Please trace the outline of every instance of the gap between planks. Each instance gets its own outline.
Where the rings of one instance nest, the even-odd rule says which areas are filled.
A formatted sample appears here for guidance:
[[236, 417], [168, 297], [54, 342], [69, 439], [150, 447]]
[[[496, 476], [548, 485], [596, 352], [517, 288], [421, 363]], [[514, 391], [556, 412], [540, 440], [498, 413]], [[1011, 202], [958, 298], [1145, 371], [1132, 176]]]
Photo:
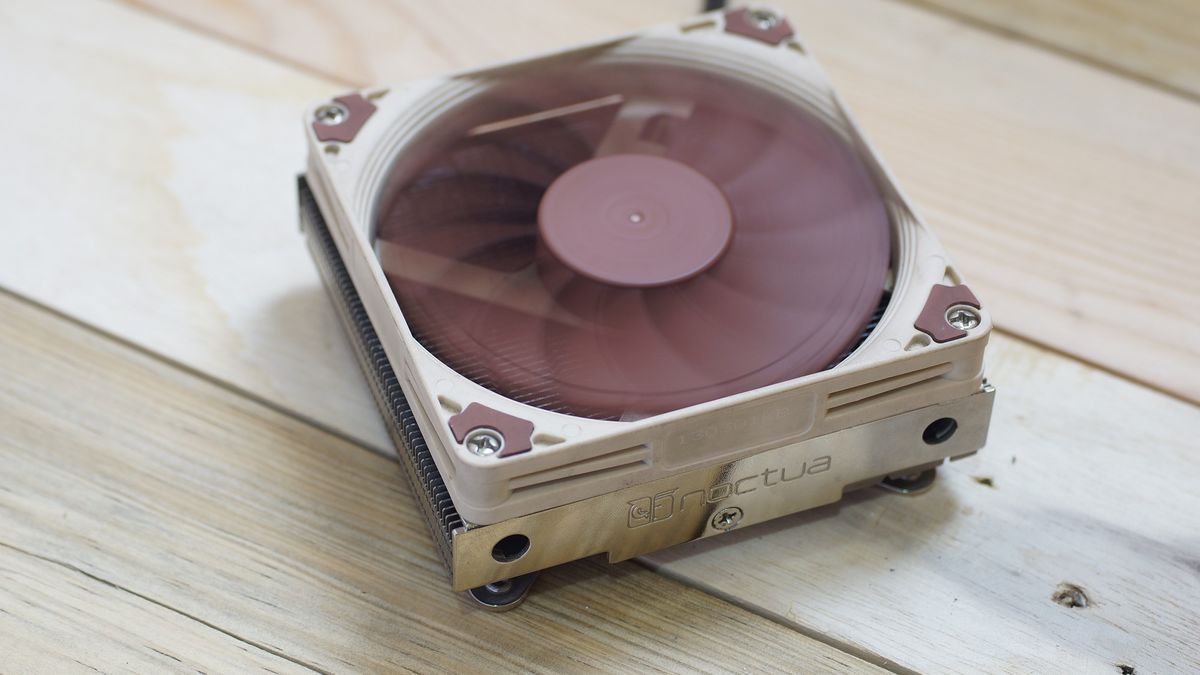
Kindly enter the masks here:
[[[107, 340], [167, 367], [174, 369], [274, 412], [337, 438], [347, 444], [357, 447], [395, 462], [395, 451], [376, 447], [316, 421], [298, 412], [245, 390], [233, 383], [222, 380], [91, 324], [34, 300], [0, 285], [0, 294], [94, 335], [100, 339]], [[860, 646], [823, 635], [814, 628], [780, 620], [777, 615], [685, 576], [668, 572], [652, 562], [636, 558], [632, 562], [639, 566], [737, 607], [782, 627], [872, 664], [896, 673], [910, 674], [915, 673], [887, 657]], [[235, 634], [156, 600], [84, 571], [69, 564], [26, 551], [0, 540], [0, 545], [67, 568], [192, 619], [250, 645], [318, 672], [325, 671], [239, 637]]]
[[[46, 425], [28, 416], [35, 409], [45, 423], [56, 407], [31, 399], [18, 404], [0, 441], [28, 451], [31, 424], [48, 446], [30, 456], [10, 455], [9, 468], [25, 460], [29, 465], [0, 483], [0, 507], [16, 513], [0, 547], [67, 570], [310, 671], [325, 672], [355, 665], [346, 643], [373, 638], [347, 627], [323, 646], [305, 640], [296, 630], [360, 608], [367, 628], [382, 619], [358, 604], [358, 588], [387, 613], [411, 611], [410, 619], [462, 623], [464, 631], [490, 635], [498, 626], [512, 626], [512, 636], [493, 645], [519, 664], [546, 667], [545, 645], [521, 652], [522, 631], [533, 629], [544, 637], [552, 625], [569, 635], [595, 632], [569, 660], [577, 665], [618, 664], [630, 659], [650, 667], [690, 671], [701, 661], [719, 670], [739, 663], [867, 672], [877, 664], [637, 565], [604, 565], [593, 559], [547, 571], [539, 592], [525, 607], [503, 616], [475, 609], [449, 591], [422, 521], [394, 524], [411, 498], [397, 476], [377, 469], [395, 464], [368, 451], [361, 462], [337, 458], [337, 446], [361, 450], [362, 444], [330, 437], [306, 421], [242, 395], [176, 364], [0, 289], [0, 306], [26, 344], [8, 334], [5, 351], [14, 358], [9, 397], [41, 385], [40, 398], [60, 396], [55, 390], [66, 386], [80, 402], [75, 416]], [[397, 662], [437, 667], [480, 657], [459, 634], [442, 661], [408, 661], [403, 633], [361, 658], [360, 669]], [[306, 497], [306, 489], [291, 493], [297, 475], [277, 476], [242, 505], [247, 473], [305, 464], [322, 485], [308, 485], [309, 497], [338, 496], [309, 503], [289, 516], [287, 502]], [[710, 630], [738, 637], [746, 646], [705, 660], [699, 650]], [[166, 403], [157, 422], [134, 430], [121, 423], [122, 411], [147, 419], [149, 395]], [[192, 465], [211, 443], [235, 463], [228, 485], [212, 482], [226, 471], [222, 458], [207, 457], [208, 466]], [[145, 637], [144, 646], [170, 659], [176, 629]], [[251, 422], [262, 431], [235, 447], [222, 444], [220, 435], [243, 436]], [[690, 617], [680, 625], [647, 627], [658, 613]], [[66, 383], [71, 371], [86, 363], [92, 375], [74, 387]], [[240, 513], [243, 523], [211, 510], [213, 498]], [[256, 602], [265, 603], [280, 621], [255, 621]], [[316, 602], [296, 596], [298, 582], [319, 598]], [[680, 649], [662, 646], [646, 651], [646, 642], [668, 639]], [[333, 541], [312, 542], [296, 533], [316, 532]], [[72, 657], [76, 645], [65, 645], [51, 657]], [[83, 431], [79, 444], [58, 437]], [[175, 456], [166, 465], [152, 455], [164, 452]], [[64, 466], [62, 475], [43, 474], [52, 466]], [[119, 636], [102, 634], [95, 639], [116, 643]], [[351, 496], [346, 483], [358, 484], [360, 492]], [[335, 554], [342, 549], [357, 551], [353, 558]], [[142, 477], [128, 475], [130, 461]], [[62, 608], [48, 603], [42, 609], [53, 612]], [[20, 606], [0, 610], [21, 615]], [[271, 563], [277, 557], [295, 569]], [[183, 482], [180, 470], [195, 474]], [[97, 386], [110, 394], [98, 399]], [[89, 480], [78, 484], [76, 471]]]
[[[335, 429], [331, 429], [295, 411], [246, 391], [232, 383], [221, 380], [100, 328], [0, 286], [0, 294], [64, 323], [72, 325], [101, 339], [112, 342], [153, 361], [293, 420], [335, 437], [347, 444], [394, 461], [394, 453], [368, 444]], [[737, 596], [705, 582], [703, 576], [691, 576], [654, 561], [640, 558], [633, 561], [638, 566], [736, 607], [781, 627], [868, 663], [898, 673], [911, 673], [915, 671], [880, 653], [822, 632], [816, 628], [794, 619], [785, 619], [765, 606]], [[81, 573], [100, 582], [122, 590], [193, 620], [271, 654], [319, 672], [327, 672], [318, 667], [293, 658], [282, 652], [241, 637], [237, 634], [164, 603], [66, 563], [23, 550], [0, 540], [0, 546], [5, 546]], [[1081, 362], [1075, 357], [1058, 354], [1068, 361]], [[1128, 379], [1119, 374], [1112, 374], [1119, 379]], [[1193, 405], [1190, 401], [1180, 399], [1184, 404]], [[411, 500], [410, 494], [403, 497]]]
[[352, 89], [362, 88], [369, 85], [356, 83], [333, 70], [323, 69], [311, 63], [259, 46], [248, 40], [242, 40], [203, 23], [192, 20], [183, 15], [168, 11], [157, 5], [133, 0], [103, 0], [115, 6], [128, 7], [168, 24], [205, 37], [217, 42], [254, 55], [269, 61], [285, 65], [299, 72], [306, 73], [340, 86]]
[[185, 619], [222, 634], [240, 643], [274, 657], [285, 660], [310, 671], [329, 675], [330, 671], [325, 670], [253, 640], [248, 639], [194, 615], [132, 589], [89, 572], [69, 563], [33, 552], [0, 540], [0, 547], [41, 562], [59, 567], [69, 572], [80, 575], [114, 590], [128, 595], [175, 614]]
[[[142, 346], [6, 288], [0, 285], [0, 293], [35, 310], [91, 333], [100, 339], [111, 341], [167, 367], [172, 368], [218, 388], [320, 431], [331, 435], [346, 443], [395, 461], [395, 452], [373, 446], [262, 397]], [[854, 645], [823, 636], [813, 629], [782, 621], [775, 615], [722, 593], [699, 585], [681, 575], [664, 574], [667, 578], [705, 593], [780, 626], [867, 662], [894, 672], [908, 674], [912, 672], [884, 656]], [[76, 572], [116, 589], [121, 590], [202, 624], [270, 654], [286, 659], [311, 670], [324, 673], [324, 670], [247, 639], [169, 605], [105, 579], [94, 575], [67, 563], [38, 555], [0, 540], [0, 545]], [[634, 563], [650, 571], [659, 573], [657, 566], [635, 558]]]
[[1139, 71], [1135, 67], [1123, 65], [1119, 60], [1102, 58], [1089, 54], [1070, 44], [1057, 42], [993, 20], [982, 14], [976, 14], [967, 9], [962, 9], [945, 0], [892, 0], [904, 3], [947, 18], [974, 28], [1041, 49], [1055, 54], [1187, 100], [1196, 103], [1200, 103], [1200, 93], [1187, 88]]
[[1024, 464], [1024, 462], [1021, 463]]
[[395, 459], [394, 449], [377, 446], [360, 437], [324, 423], [301, 412], [242, 387], [234, 382], [220, 378], [120, 335], [46, 304], [19, 291], [0, 284], [0, 295], [7, 295], [12, 299], [113, 342], [158, 362], [269, 409], [279, 414], [289, 417], [346, 442], [386, 458]]

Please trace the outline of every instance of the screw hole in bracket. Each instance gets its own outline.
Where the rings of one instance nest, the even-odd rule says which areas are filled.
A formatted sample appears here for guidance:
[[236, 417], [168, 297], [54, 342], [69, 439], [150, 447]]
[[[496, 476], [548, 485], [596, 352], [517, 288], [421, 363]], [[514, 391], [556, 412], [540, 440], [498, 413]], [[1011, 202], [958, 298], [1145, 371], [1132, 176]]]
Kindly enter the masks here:
[[530, 547], [530, 541], [528, 537], [522, 534], [511, 534], [499, 540], [494, 546], [492, 550], [492, 558], [498, 562], [505, 563], [515, 562], [524, 556], [528, 551]]
[[957, 421], [954, 418], [944, 417], [931, 422], [925, 429], [922, 434], [922, 438], [925, 443], [929, 445], [936, 445], [949, 440], [955, 433], [958, 427]]

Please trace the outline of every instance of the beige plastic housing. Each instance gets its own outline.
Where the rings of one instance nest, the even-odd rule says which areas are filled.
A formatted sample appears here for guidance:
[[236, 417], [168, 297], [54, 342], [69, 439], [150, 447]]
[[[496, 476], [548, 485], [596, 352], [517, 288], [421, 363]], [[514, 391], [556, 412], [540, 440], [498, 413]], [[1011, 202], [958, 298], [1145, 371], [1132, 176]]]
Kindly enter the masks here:
[[[315, 135], [311, 120], [325, 101], [314, 105], [305, 118], [309, 144], [308, 177], [336, 244], [414, 412], [438, 468], [461, 516], [470, 524], [491, 524], [713, 464], [729, 462], [785, 445], [975, 393], [981, 387], [984, 349], [992, 324], [986, 309], [980, 311], [982, 321], [962, 338], [938, 344], [913, 326], [935, 284], [962, 284], [943, 247], [914, 210], [854, 123], [819, 66], [794, 36], [774, 45], [726, 31], [721, 14], [709, 14], [692, 20], [498, 66], [360, 93], [377, 108], [351, 142], [323, 142]], [[578, 418], [517, 403], [468, 380], [438, 360], [414, 339], [380, 266], [372, 244], [375, 215], [386, 178], [425, 124], [487, 88], [489, 76], [583, 59], [633, 64], [649, 61], [681, 64], [751, 81], [817, 115], [859, 150], [875, 174], [893, 223], [892, 296], [880, 323], [855, 352], [831, 370], [636, 421], [616, 422]], [[453, 439], [448, 420], [472, 403], [479, 403], [533, 423], [533, 450], [508, 457], [475, 455]]]

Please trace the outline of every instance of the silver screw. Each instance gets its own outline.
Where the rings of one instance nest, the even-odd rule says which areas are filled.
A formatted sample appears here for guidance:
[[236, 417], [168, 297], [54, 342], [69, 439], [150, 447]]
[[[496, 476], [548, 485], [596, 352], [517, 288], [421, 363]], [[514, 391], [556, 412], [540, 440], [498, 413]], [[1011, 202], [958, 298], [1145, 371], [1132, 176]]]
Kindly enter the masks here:
[[501, 450], [504, 444], [503, 436], [494, 430], [486, 428], [479, 428], [468, 433], [464, 440], [464, 444], [472, 453], [482, 456], [489, 456], [495, 454]]
[[314, 117], [319, 123], [329, 126], [335, 126], [340, 124], [348, 118], [349, 114], [347, 109], [343, 106], [339, 104], [334, 103], [324, 105], [318, 108], [314, 113]]
[[747, 16], [750, 22], [762, 30], [768, 30], [776, 26], [780, 20], [778, 16], [772, 11], [765, 9], [753, 9], [748, 12]]
[[486, 584], [485, 588], [490, 592], [498, 594], [502, 594], [508, 592], [512, 587], [512, 582], [506, 578], [498, 581]]
[[978, 312], [972, 308], [960, 306], [951, 308], [946, 315], [946, 321], [952, 326], [961, 330], [969, 330], [979, 325], [982, 320]]
[[711, 521], [712, 526], [716, 529], [724, 531], [732, 529], [739, 523], [743, 516], [743, 511], [737, 507], [730, 507], [717, 512], [713, 517]]

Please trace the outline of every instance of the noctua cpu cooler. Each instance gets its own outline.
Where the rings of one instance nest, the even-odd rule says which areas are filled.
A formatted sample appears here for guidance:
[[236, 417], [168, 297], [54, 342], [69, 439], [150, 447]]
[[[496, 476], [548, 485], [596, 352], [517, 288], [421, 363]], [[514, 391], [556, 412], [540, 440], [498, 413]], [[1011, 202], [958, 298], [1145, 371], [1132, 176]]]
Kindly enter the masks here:
[[577, 48], [440, 78], [348, 94], [313, 106], [306, 119], [310, 161], [300, 184], [302, 226], [393, 435], [406, 474], [451, 575], [452, 586], [492, 609], [519, 604], [538, 570], [599, 553], [615, 561], [837, 501], [846, 490], [877, 484], [908, 492], [928, 484], [938, 463], [976, 452], [985, 442], [993, 400], [982, 366], [991, 320], [871, 148], [786, 19], [771, 10], [753, 8], [714, 13]]

